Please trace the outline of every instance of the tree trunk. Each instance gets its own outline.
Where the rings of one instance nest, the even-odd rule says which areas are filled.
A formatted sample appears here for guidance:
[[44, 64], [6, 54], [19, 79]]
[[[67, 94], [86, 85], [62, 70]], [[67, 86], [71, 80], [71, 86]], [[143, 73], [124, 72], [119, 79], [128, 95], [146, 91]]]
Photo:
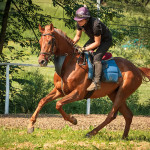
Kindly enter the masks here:
[[144, 5], [147, 6], [150, 0], [147, 0], [146, 4]]
[[5, 37], [7, 25], [8, 17], [9, 12], [11, 3], [12, 0], [7, 0], [4, 12], [2, 23], [2, 25], [0, 37], [0, 54], [2, 54], [3, 46], [5, 41]]

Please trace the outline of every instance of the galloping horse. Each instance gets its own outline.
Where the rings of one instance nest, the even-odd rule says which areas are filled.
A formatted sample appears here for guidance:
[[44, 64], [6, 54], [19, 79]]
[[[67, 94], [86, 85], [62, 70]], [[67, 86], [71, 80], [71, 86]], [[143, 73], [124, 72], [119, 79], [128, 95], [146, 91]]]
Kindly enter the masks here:
[[[35, 111], [30, 120], [28, 127], [28, 133], [34, 132], [34, 124], [40, 111], [45, 104], [58, 98], [63, 97], [61, 100], [57, 101], [56, 105], [56, 109], [60, 112], [64, 119], [70, 122], [75, 125], [77, 124], [77, 120], [73, 116], [66, 114], [62, 107], [66, 104], [84, 99], [86, 98], [88, 94], [87, 87], [91, 84], [91, 80], [88, 79], [88, 68], [87, 64], [82, 66], [77, 63], [77, 60], [80, 54], [76, 50], [73, 45], [73, 41], [62, 32], [61, 30], [54, 28], [53, 24], [44, 26], [46, 28], [42, 28], [39, 24], [39, 29], [42, 34], [39, 42], [41, 47], [41, 51], [38, 62], [42, 66], [46, 66], [48, 62], [52, 55], [57, 56], [55, 57], [62, 56], [66, 56], [61, 70], [61, 76], [56, 73], [54, 75], [54, 83], [55, 87], [47, 96], [41, 99]], [[130, 127], [132, 121], [133, 115], [129, 108], [128, 108], [126, 104], [126, 99], [142, 84], [143, 77], [147, 77], [150, 81], [150, 68], [138, 68], [128, 60], [119, 57], [115, 57], [114, 59], [118, 66], [121, 72], [122, 76], [121, 78], [120, 76], [117, 83], [113, 83], [101, 82], [101, 89], [94, 91], [90, 97], [91, 98], [96, 98], [103, 97], [107, 95], [113, 103], [112, 109], [104, 121], [98, 126], [90, 132], [86, 134], [87, 138], [97, 134], [99, 130], [100, 130], [109, 123], [116, 118], [118, 110], [122, 114], [125, 120], [125, 130], [124, 128], [123, 138], [127, 138]]]

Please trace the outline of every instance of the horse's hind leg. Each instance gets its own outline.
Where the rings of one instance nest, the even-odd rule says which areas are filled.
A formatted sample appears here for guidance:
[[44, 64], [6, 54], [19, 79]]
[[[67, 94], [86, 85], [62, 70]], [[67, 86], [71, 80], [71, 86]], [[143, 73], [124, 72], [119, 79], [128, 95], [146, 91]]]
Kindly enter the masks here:
[[[132, 121], [133, 115], [131, 111], [127, 106], [125, 102], [122, 104], [121, 105], [119, 109], [119, 112], [124, 116], [125, 120], [125, 127], [124, 131], [123, 138], [125, 138], [129, 135], [128, 134], [130, 127]], [[112, 101], [114, 103], [116, 95], [116, 92], [115, 92], [110, 95], [108, 95], [109, 97]], [[116, 117], [115, 115], [114, 118]]]
[[47, 96], [41, 99], [34, 113], [30, 119], [30, 121], [28, 125], [28, 131], [26, 132], [31, 133], [34, 131], [34, 124], [36, 121], [38, 115], [40, 111], [45, 104], [58, 98], [62, 96], [62, 95], [58, 90], [57, 91], [55, 87]]
[[116, 95], [114, 92], [112, 97], [111, 99], [113, 102], [112, 110], [110, 112], [104, 122], [103, 122], [97, 127], [90, 132], [85, 136], [90, 137], [98, 133], [98, 131], [102, 129], [102, 128], [108, 124], [117, 117], [116, 116], [116, 115], [119, 109], [124, 102], [125, 102], [126, 98], [124, 95], [124, 90], [121, 86], [116, 92]]
[[125, 127], [123, 137], [122, 136], [123, 139], [127, 137], [129, 132], [131, 123], [132, 121], [133, 115], [129, 108], [127, 106], [125, 102], [124, 105], [123, 103], [119, 109], [120, 113], [121, 112], [125, 119]]
[[88, 132], [87, 136], [92, 136], [98, 133], [98, 131], [111, 122], [115, 117], [116, 112], [119, 110], [123, 115], [125, 119], [126, 123], [124, 132], [123, 137], [124, 138], [125, 138], [129, 135], [128, 134], [132, 120], [133, 115], [132, 114], [132, 113], [127, 106], [126, 107], [125, 100], [140, 86], [142, 78], [141, 80], [140, 76], [137, 81], [136, 79], [135, 81], [136, 77], [133, 81], [133, 77], [132, 79], [130, 75], [130, 82], [128, 79], [128, 83], [125, 79], [123, 85], [122, 84], [116, 92], [116, 96], [114, 92], [111, 96], [110, 94], [109, 96], [113, 102], [113, 106], [111, 111], [108, 115], [105, 121], [89, 133]]
[[[119, 109], [119, 112], [124, 116], [125, 120], [125, 127], [124, 131], [123, 138], [125, 138], [129, 135], [128, 134], [130, 127], [132, 121], [133, 115], [131, 111], [127, 106], [125, 102], [122, 104], [121, 105]], [[114, 103], [116, 95], [116, 92], [115, 92], [110, 95], [109, 96], [109, 97], [112, 101]]]

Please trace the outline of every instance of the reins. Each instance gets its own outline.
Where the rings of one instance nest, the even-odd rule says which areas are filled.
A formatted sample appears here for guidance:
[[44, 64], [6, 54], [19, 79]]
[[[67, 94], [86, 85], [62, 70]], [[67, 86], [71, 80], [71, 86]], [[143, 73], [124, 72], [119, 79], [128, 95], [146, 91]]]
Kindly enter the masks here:
[[[41, 35], [42, 36], [48, 36], [46, 35], [52, 36], [52, 40], [48, 42], [48, 44], [52, 44], [52, 46], [50, 52], [40, 52], [40, 55], [45, 55], [43, 56], [47, 55], [48, 57], [47, 59], [45, 56], [45, 58], [48, 63], [49, 60], [52, 61], [51, 57], [54, 53], [54, 48], [56, 45], [55, 41], [55, 37], [54, 34], [50, 33], [46, 33]], [[73, 46], [73, 50], [71, 56], [72, 54], [74, 58], [77, 53], [78, 55], [79, 53], [81, 57], [82, 54], [78, 52], [76, 53], [76, 51], [78, 51], [79, 46], [77, 45], [72, 45], [74, 44], [70, 42], [72, 41], [61, 32], [59, 32], [56, 28], [55, 31], [56, 32], [64, 38], [65, 38], [66, 41]], [[66, 53], [64, 55], [68, 56], [70, 54]], [[72, 58], [71, 60], [68, 62], [71, 62]]]

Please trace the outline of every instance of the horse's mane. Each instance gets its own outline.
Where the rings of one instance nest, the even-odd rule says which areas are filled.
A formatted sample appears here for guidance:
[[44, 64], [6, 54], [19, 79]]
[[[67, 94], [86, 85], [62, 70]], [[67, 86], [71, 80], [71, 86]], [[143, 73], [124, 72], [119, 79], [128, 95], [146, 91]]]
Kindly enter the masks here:
[[60, 35], [65, 39], [66, 39], [66, 40], [69, 44], [73, 46], [73, 40], [66, 35], [66, 33], [65, 33], [60, 29], [54, 28], [55, 32], [56, 32]]

